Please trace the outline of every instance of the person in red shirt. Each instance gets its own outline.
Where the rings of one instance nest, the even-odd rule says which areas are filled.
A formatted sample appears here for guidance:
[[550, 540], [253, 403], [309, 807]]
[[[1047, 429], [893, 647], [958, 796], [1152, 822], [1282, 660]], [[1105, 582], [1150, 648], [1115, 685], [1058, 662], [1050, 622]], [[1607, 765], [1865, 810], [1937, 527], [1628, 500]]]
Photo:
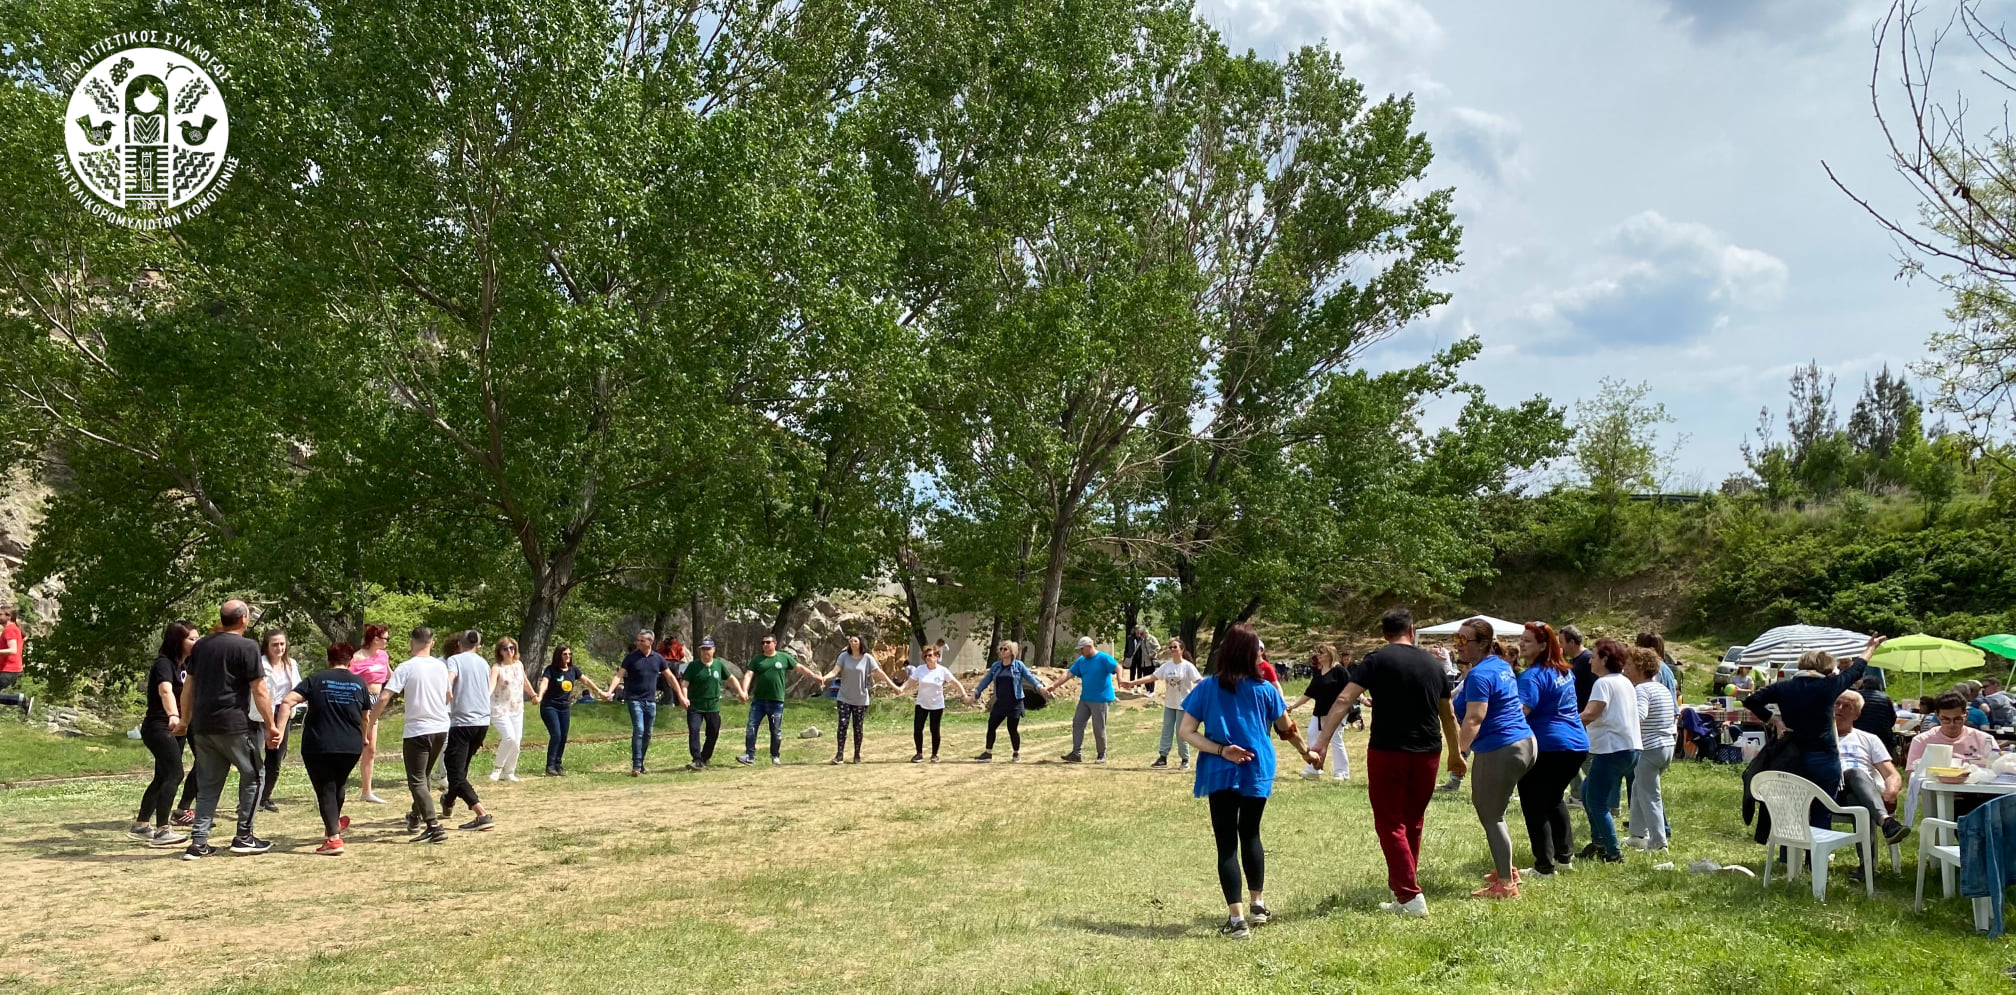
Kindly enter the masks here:
[[4, 620], [4, 627], [0, 627], [0, 704], [19, 708], [24, 718], [28, 717], [32, 706], [32, 697], [6, 691], [22, 678], [25, 643], [13, 607], [0, 608], [0, 620]]

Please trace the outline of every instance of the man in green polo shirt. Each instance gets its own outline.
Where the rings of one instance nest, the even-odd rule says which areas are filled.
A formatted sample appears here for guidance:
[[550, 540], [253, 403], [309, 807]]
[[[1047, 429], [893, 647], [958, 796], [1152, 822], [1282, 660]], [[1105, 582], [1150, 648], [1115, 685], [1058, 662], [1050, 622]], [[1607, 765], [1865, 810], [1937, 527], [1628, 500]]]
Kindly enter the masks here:
[[698, 648], [698, 659], [687, 663], [679, 675], [679, 693], [687, 714], [689, 749], [692, 759], [687, 768], [694, 771], [704, 770], [711, 761], [721, 724], [720, 699], [724, 682], [746, 702], [747, 698], [739, 684], [729, 677], [725, 662], [715, 659], [715, 643], [710, 639], [703, 639]]
[[738, 687], [742, 696], [750, 705], [745, 735], [745, 752], [736, 758], [738, 764], [751, 765], [755, 762], [756, 737], [760, 723], [766, 718], [769, 722], [771, 763], [781, 767], [781, 723], [788, 678], [794, 670], [817, 682], [822, 680], [821, 674], [799, 663], [790, 654], [779, 651], [774, 636], [765, 636], [761, 643], [761, 654], [747, 664]]

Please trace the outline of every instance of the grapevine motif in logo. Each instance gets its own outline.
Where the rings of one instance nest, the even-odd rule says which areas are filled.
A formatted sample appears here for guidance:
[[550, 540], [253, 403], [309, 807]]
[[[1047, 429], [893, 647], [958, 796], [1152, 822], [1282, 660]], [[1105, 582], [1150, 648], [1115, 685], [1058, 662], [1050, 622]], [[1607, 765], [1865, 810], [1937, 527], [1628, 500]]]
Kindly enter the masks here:
[[[65, 121], [67, 180], [72, 193], [88, 210], [115, 223], [136, 228], [165, 228], [202, 211], [221, 192], [237, 165], [227, 153], [230, 127], [220, 83], [230, 75], [201, 48], [164, 32], [132, 32], [99, 42], [78, 61]], [[97, 59], [82, 69], [86, 59]]]

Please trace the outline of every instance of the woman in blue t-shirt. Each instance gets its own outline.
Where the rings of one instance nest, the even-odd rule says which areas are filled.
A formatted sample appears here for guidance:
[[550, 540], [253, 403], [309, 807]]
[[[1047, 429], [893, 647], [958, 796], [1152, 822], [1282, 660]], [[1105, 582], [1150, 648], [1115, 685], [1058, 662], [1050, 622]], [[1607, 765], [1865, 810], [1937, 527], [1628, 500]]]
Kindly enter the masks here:
[[1577, 707], [1573, 673], [1555, 629], [1543, 622], [1530, 622], [1519, 637], [1518, 652], [1524, 668], [1516, 678], [1520, 699], [1535, 738], [1538, 753], [1533, 765], [1518, 784], [1519, 797], [1535, 862], [1531, 872], [1545, 878], [1561, 870], [1572, 870], [1574, 847], [1566, 791], [1588, 756], [1589, 740]]
[[[1249, 935], [1251, 926], [1264, 925], [1272, 916], [1263, 903], [1264, 854], [1259, 835], [1261, 819], [1275, 778], [1276, 756], [1268, 732], [1270, 726], [1296, 747], [1298, 756], [1308, 752], [1277, 687], [1259, 677], [1259, 639], [1249, 624], [1235, 625], [1219, 645], [1215, 676], [1198, 684], [1184, 700], [1179, 735], [1199, 752], [1193, 794], [1207, 799], [1217, 851], [1218, 876], [1229, 914], [1220, 934], [1241, 939]], [[1242, 865], [1251, 907], [1242, 901]]]
[[1473, 897], [1516, 898], [1519, 894], [1512, 859], [1512, 842], [1503, 817], [1519, 781], [1533, 765], [1537, 752], [1533, 733], [1526, 720], [1510, 664], [1495, 652], [1494, 630], [1489, 622], [1474, 618], [1462, 623], [1454, 639], [1458, 658], [1470, 665], [1462, 686], [1463, 708], [1458, 748], [1474, 755], [1470, 763], [1473, 806], [1485, 832], [1494, 862], [1486, 887], [1473, 892]]

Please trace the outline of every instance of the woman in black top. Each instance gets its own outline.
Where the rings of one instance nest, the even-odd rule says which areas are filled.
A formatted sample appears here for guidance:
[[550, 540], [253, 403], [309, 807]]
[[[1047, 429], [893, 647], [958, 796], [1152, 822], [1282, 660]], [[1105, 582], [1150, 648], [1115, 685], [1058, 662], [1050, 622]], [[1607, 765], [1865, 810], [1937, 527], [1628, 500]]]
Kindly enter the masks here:
[[[1761, 721], [1768, 722], [1777, 736], [1791, 736], [1795, 748], [1803, 754], [1801, 774], [1831, 797], [1839, 789], [1841, 770], [1834, 721], [1834, 705], [1842, 692], [1853, 687], [1867, 669], [1867, 660], [1885, 640], [1882, 635], [1872, 635], [1862, 655], [1853, 659], [1850, 665], [1837, 671], [1835, 658], [1821, 650], [1807, 651], [1798, 661], [1798, 671], [1793, 677], [1775, 682], [1745, 698], [1743, 705]], [[1816, 828], [1830, 828], [1832, 815], [1823, 807], [1815, 804], [1809, 823]], [[1779, 708], [1775, 717], [1768, 708], [1774, 704]]]
[[366, 681], [348, 669], [357, 651], [350, 644], [338, 642], [327, 649], [328, 668], [309, 675], [294, 686], [278, 704], [276, 714], [288, 715], [297, 704], [307, 705], [302, 724], [301, 757], [315, 794], [326, 837], [314, 853], [340, 857], [345, 851], [341, 835], [350, 821], [340, 814], [350, 775], [358, 764], [363, 750], [365, 717], [370, 711], [372, 698]]
[[545, 775], [560, 776], [564, 774], [563, 763], [571, 716], [571, 707], [577, 688], [584, 686], [595, 695], [606, 695], [574, 665], [571, 648], [563, 644], [555, 647], [550, 664], [542, 670], [537, 691], [540, 703], [540, 715], [549, 735]]
[[[1349, 667], [1341, 664], [1335, 647], [1325, 644], [1317, 647], [1311, 659], [1316, 673], [1307, 686], [1303, 695], [1287, 706], [1287, 712], [1292, 714], [1305, 702], [1313, 702], [1314, 708], [1311, 729], [1320, 729], [1330, 709], [1349, 681]], [[1311, 740], [1311, 749], [1326, 750], [1337, 781], [1350, 780], [1349, 758], [1343, 743], [1344, 722], [1336, 724], [1336, 733], [1325, 743]], [[1321, 770], [1307, 762], [1299, 775], [1304, 778], [1320, 778]]]
[[145, 791], [129, 838], [158, 848], [186, 844], [188, 838], [170, 828], [171, 802], [184, 773], [181, 762], [182, 742], [171, 732], [171, 723], [179, 717], [179, 699], [186, 674], [184, 666], [197, 638], [194, 628], [177, 621], [165, 628], [158, 654], [146, 678], [142, 696], [147, 711], [140, 728], [141, 738], [154, 757], [154, 774]]

